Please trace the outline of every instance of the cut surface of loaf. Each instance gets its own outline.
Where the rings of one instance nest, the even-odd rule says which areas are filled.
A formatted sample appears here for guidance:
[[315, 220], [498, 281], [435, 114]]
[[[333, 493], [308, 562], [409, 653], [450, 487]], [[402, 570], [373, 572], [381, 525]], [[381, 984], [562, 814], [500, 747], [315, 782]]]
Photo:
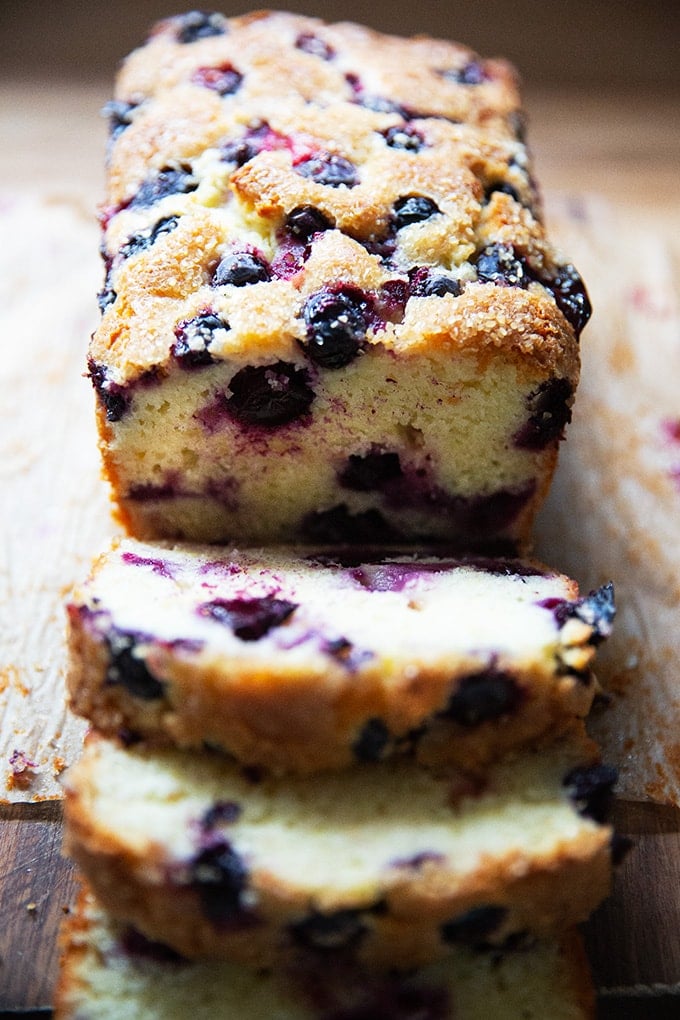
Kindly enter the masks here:
[[579, 375], [578, 336], [591, 311], [580, 276], [546, 239], [522, 130], [515, 74], [503, 61], [483, 60], [461, 45], [425, 38], [407, 40], [284, 13], [261, 13], [234, 19], [194, 14], [166, 20], [124, 64], [109, 111], [111, 130], [103, 241], [106, 281], [99, 300], [104, 314], [89, 351], [104, 465], [122, 522], [136, 536], [274, 542], [442, 540], [469, 548], [525, 546], [535, 512], [547, 491]]
[[378, 967], [413, 966], [445, 957], [458, 943], [513, 945], [528, 934], [547, 934], [583, 921], [609, 891], [612, 830], [601, 820], [615, 775], [593, 757], [593, 746], [578, 732], [545, 752], [528, 754], [492, 767], [483, 781], [452, 769], [436, 774], [407, 761], [373, 764], [315, 776], [274, 778], [214, 754], [151, 750], [138, 745], [128, 748], [94, 737], [65, 782], [65, 846], [108, 911], [190, 958], [221, 958], [262, 965], [289, 960], [301, 948], [320, 955], [339, 953]]
[[593, 1020], [594, 996], [580, 937], [573, 931], [554, 941], [542, 940], [526, 948], [499, 954], [458, 947], [447, 961], [413, 972], [388, 976], [373, 973], [340, 961], [297, 961], [297, 965], [276, 973], [242, 967], [228, 962], [188, 962], [163, 945], [147, 941], [137, 930], [113, 921], [89, 896], [83, 896], [65, 926], [62, 938], [62, 970], [56, 995], [55, 1020], [186, 1020], [187, 1016], [202, 1020], [323, 1020], [368, 1017], [378, 1020], [542, 1020]]
[[123, 732], [198, 749], [206, 744], [226, 750], [245, 763], [283, 771], [307, 772], [385, 758], [398, 751], [413, 750], [423, 762], [455, 761], [468, 768], [479, 767], [506, 750], [551, 735], [588, 713], [596, 688], [591, 669], [597, 643], [608, 633], [614, 606], [610, 587], [580, 599], [576, 583], [535, 561], [480, 558], [456, 559], [433, 555], [357, 549], [204, 547], [123, 539], [95, 561], [89, 579], [72, 593], [68, 607], [70, 659], [68, 683], [72, 707], [109, 736]]

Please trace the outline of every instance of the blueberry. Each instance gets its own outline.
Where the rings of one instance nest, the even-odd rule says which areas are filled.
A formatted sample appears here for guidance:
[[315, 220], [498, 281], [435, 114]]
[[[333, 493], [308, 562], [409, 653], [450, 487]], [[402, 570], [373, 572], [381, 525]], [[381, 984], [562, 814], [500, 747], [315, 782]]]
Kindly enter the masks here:
[[221, 160], [228, 163], [233, 163], [238, 167], [242, 166], [261, 152], [287, 148], [291, 148], [291, 140], [286, 136], [274, 131], [266, 121], [256, 120], [251, 123], [244, 135], [239, 138], [225, 142], [220, 149]]
[[413, 195], [399, 198], [395, 203], [393, 209], [393, 223], [396, 230], [415, 223], [422, 222], [441, 211], [434, 201], [424, 196]]
[[336, 951], [340, 949], [355, 948], [368, 931], [360, 910], [344, 909], [325, 914], [313, 909], [308, 916], [289, 925], [289, 932], [294, 942], [308, 949]]
[[304, 306], [303, 312], [307, 336], [301, 345], [307, 356], [316, 364], [324, 368], [335, 369], [345, 366], [356, 358], [364, 343], [367, 326], [367, 298], [356, 288], [346, 287], [335, 290], [325, 287], [308, 298]]
[[362, 106], [375, 112], [395, 114], [406, 120], [411, 116], [408, 110], [390, 99], [383, 96], [366, 92], [364, 85], [359, 76], [353, 73], [346, 73], [345, 78], [353, 94], [353, 101]]
[[227, 25], [226, 20], [222, 14], [215, 12], [191, 11], [179, 16], [175, 19], [177, 41], [182, 44], [189, 44], [204, 38], [221, 35], [227, 33]]
[[132, 122], [134, 112], [137, 108], [138, 104], [124, 101], [112, 100], [103, 107], [102, 114], [108, 119], [109, 127], [109, 135], [111, 141], [115, 140]]
[[320, 184], [335, 188], [343, 186], [349, 188], [354, 187], [358, 182], [357, 170], [353, 163], [340, 155], [328, 153], [321, 153], [314, 156], [307, 157], [295, 166], [295, 170], [302, 176]]
[[317, 36], [312, 33], [301, 33], [297, 38], [295, 42], [295, 47], [304, 52], [327, 61], [331, 60], [335, 54], [333, 48]]
[[153, 176], [146, 179], [129, 203], [129, 208], [146, 208], [173, 194], [186, 194], [195, 191], [198, 186], [198, 180], [194, 177], [190, 167], [185, 166], [165, 167]]
[[113, 263], [111, 257], [105, 256], [105, 277], [103, 285], [97, 296], [98, 306], [102, 315], [108, 306], [116, 302], [117, 294], [112, 285], [112, 275]]
[[592, 307], [582, 279], [576, 269], [571, 265], [564, 265], [559, 268], [555, 276], [547, 280], [540, 280], [552, 293], [560, 310], [572, 327], [578, 337], [592, 315]]
[[458, 296], [463, 292], [459, 281], [442, 273], [438, 273], [425, 267], [417, 267], [409, 271], [410, 289], [412, 296], [420, 297], [437, 296], [441, 297], [447, 294]]
[[375, 112], [384, 113], [395, 114], [405, 119], [410, 115], [406, 109], [389, 98], [379, 95], [367, 93], [363, 93], [358, 100], [359, 104], [365, 108]]
[[238, 91], [244, 77], [230, 63], [226, 63], [215, 67], [198, 67], [191, 76], [192, 83], [213, 90], [222, 96], [231, 95]]
[[380, 288], [377, 294], [375, 303], [376, 311], [387, 320], [394, 322], [399, 322], [403, 321], [404, 310], [411, 293], [410, 284], [408, 280], [396, 278], [398, 279], [387, 280]]
[[597, 644], [610, 636], [616, 612], [614, 589], [614, 585], [610, 582], [591, 592], [584, 598], [578, 601], [574, 609], [574, 615], [587, 624], [593, 627], [593, 643]]
[[231, 140], [223, 144], [220, 149], [220, 157], [223, 162], [228, 163], [232, 163], [238, 168], [242, 167], [259, 153], [261, 149], [254, 140], [247, 137], [243, 137], [237, 139]]
[[130, 397], [126, 388], [110, 380], [106, 367], [96, 363], [92, 358], [88, 360], [88, 373], [96, 393], [106, 412], [106, 420], [110, 422], [118, 422], [129, 409]]
[[517, 202], [522, 203], [518, 191], [507, 181], [498, 180], [489, 183], [485, 188], [485, 199], [488, 201], [493, 193], [497, 192], [508, 195]]
[[237, 803], [233, 801], [217, 801], [204, 813], [200, 820], [200, 827], [207, 832], [215, 828], [225, 824], [233, 824], [238, 820], [242, 813], [242, 807]]
[[591, 644], [597, 644], [610, 636], [614, 619], [616, 614], [616, 609], [613, 583], [609, 582], [578, 601], [572, 602], [562, 599], [546, 599], [539, 603], [543, 608], [551, 610], [560, 629], [572, 618], [579, 619], [593, 629]]
[[125, 259], [149, 249], [159, 237], [171, 232], [179, 225], [179, 219], [175, 215], [161, 219], [151, 227], [131, 236], [121, 247], [119, 253], [121, 258]]
[[259, 282], [267, 282], [272, 278], [269, 266], [262, 257], [246, 252], [234, 252], [223, 257], [215, 269], [211, 282], [213, 287], [231, 285], [239, 287], [255, 284]]
[[376, 450], [363, 455], [350, 455], [346, 465], [339, 475], [338, 480], [343, 487], [355, 491], [369, 491], [380, 490], [385, 484], [402, 475], [399, 455], [395, 453]]
[[529, 282], [529, 277], [525, 263], [515, 252], [512, 246], [500, 243], [496, 243], [488, 246], [479, 253], [474, 261], [476, 266], [478, 281], [483, 282], [489, 282], [499, 285], [525, 287]]
[[350, 672], [354, 672], [365, 662], [373, 657], [374, 653], [366, 650], [357, 649], [353, 643], [343, 636], [322, 641], [321, 646], [322, 651], [334, 659]]
[[286, 228], [296, 237], [308, 241], [313, 235], [333, 228], [334, 224], [321, 210], [312, 205], [296, 206], [288, 215], [286, 219]]
[[269, 596], [253, 598], [217, 599], [199, 606], [197, 610], [198, 614], [228, 626], [238, 638], [244, 641], [257, 641], [272, 629], [279, 626], [287, 620], [297, 608], [297, 604]]
[[187, 960], [174, 950], [162, 943], [150, 940], [136, 929], [130, 926], [126, 928], [120, 937], [120, 944], [123, 951], [128, 955], [158, 964], [171, 965], [177, 965], [188, 964]]
[[327, 510], [311, 512], [301, 523], [301, 534], [307, 540], [314, 543], [341, 544], [345, 543], [366, 545], [379, 544], [399, 541], [402, 537], [398, 531], [389, 524], [380, 511], [373, 509], [351, 514], [345, 504], [340, 504]]
[[441, 925], [440, 934], [442, 941], [448, 944], [461, 944], [475, 947], [485, 945], [489, 936], [500, 927], [507, 915], [507, 909], [501, 906], [491, 905], [485, 905], [470, 909], [465, 913]]
[[219, 316], [209, 312], [204, 312], [191, 319], [180, 321], [174, 331], [176, 339], [171, 349], [172, 353], [182, 368], [187, 369], [199, 368], [213, 363], [214, 359], [210, 353], [209, 348], [214, 335], [218, 330], [229, 330], [229, 324]]
[[382, 132], [384, 138], [388, 146], [396, 149], [414, 152], [419, 152], [425, 143], [422, 134], [415, 128], [408, 124], [400, 124], [391, 127]]
[[441, 714], [465, 727], [473, 727], [484, 722], [497, 719], [514, 711], [523, 700], [523, 691], [511, 675], [492, 668], [463, 678]]
[[285, 424], [303, 416], [309, 409], [315, 395], [310, 385], [307, 373], [292, 364], [280, 361], [270, 365], [258, 366], [247, 366], [235, 374], [229, 385], [231, 395], [226, 402], [229, 413], [241, 423], [265, 426], [275, 426]]
[[570, 405], [573, 394], [573, 388], [569, 380], [561, 378], [552, 378], [544, 382], [527, 397], [527, 404], [531, 413], [527, 422], [513, 437], [514, 445], [522, 449], [539, 450], [543, 449], [552, 442], [563, 437], [565, 427], [571, 420], [572, 415]]
[[144, 659], [136, 653], [140, 645], [150, 643], [153, 639], [143, 634], [123, 631], [113, 628], [106, 639], [109, 658], [106, 674], [105, 683], [111, 685], [120, 685], [127, 689], [133, 696], [148, 701], [162, 698], [164, 694], [164, 685], [150, 671]]
[[374, 762], [380, 760], [389, 744], [390, 740], [390, 733], [384, 721], [379, 718], [375, 717], [368, 720], [364, 725], [352, 746], [353, 754], [358, 761], [365, 762]]
[[438, 72], [440, 76], [457, 84], [472, 85], [478, 85], [483, 83], [487, 79], [487, 75], [483, 66], [478, 60], [472, 60], [462, 67], [454, 69], [446, 69]]
[[618, 778], [617, 768], [602, 763], [589, 766], [579, 766], [570, 771], [564, 779], [563, 784], [568, 790], [570, 796], [582, 816], [590, 818], [599, 823], [605, 823], [609, 815], [614, 796], [613, 788]]
[[190, 884], [199, 894], [203, 911], [206, 917], [216, 925], [227, 924], [231, 921], [242, 919], [248, 913], [244, 910], [243, 897], [248, 885], [248, 871], [241, 857], [226, 840], [219, 839], [212, 845], [200, 851], [190, 863], [189, 874]]
[[446, 861], [446, 857], [442, 853], [434, 851], [422, 851], [410, 857], [392, 860], [389, 867], [398, 868], [403, 868], [416, 871], [422, 870], [423, 866], [429, 863], [442, 863]]

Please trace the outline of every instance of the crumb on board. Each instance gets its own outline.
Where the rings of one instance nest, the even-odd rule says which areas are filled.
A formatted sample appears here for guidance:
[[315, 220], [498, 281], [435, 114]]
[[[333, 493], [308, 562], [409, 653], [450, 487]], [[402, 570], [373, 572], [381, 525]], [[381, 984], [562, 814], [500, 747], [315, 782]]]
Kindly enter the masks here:
[[7, 776], [6, 787], [9, 791], [17, 788], [22, 789], [29, 787], [35, 778], [39, 770], [37, 763], [30, 759], [25, 751], [15, 748], [8, 759], [10, 768]]

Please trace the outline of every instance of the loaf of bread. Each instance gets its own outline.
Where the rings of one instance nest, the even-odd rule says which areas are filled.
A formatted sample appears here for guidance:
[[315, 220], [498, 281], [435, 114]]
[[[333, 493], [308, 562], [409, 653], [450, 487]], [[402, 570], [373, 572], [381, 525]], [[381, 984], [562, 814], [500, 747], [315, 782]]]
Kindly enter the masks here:
[[579, 274], [547, 241], [525, 144], [515, 74], [505, 62], [481, 59], [462, 46], [431, 39], [402, 40], [360, 28], [280, 13], [260, 13], [234, 19], [194, 13], [163, 21], [121, 71], [109, 111], [111, 126], [107, 192], [102, 215], [106, 281], [99, 298], [104, 315], [88, 351], [104, 465], [121, 521], [136, 537], [265, 542], [447, 541], [469, 549], [516, 551], [525, 547], [534, 515], [548, 488], [580, 372], [577, 339], [591, 311]]
[[594, 995], [580, 938], [574, 930], [554, 941], [540, 940], [530, 946], [498, 953], [458, 945], [446, 961], [412, 973], [374, 974], [340, 959], [326, 960], [321, 970], [300, 958], [295, 967], [277, 972], [246, 968], [227, 962], [188, 962], [162, 944], [150, 942], [136, 930], [112, 920], [90, 896], [83, 896], [65, 924], [62, 939], [62, 969], [56, 995], [54, 1020], [186, 1020], [190, 1017], [200, 1020], [361, 1020], [542, 1020], [593, 1020]]
[[82, 870], [100, 902], [114, 915], [190, 958], [220, 958], [258, 965], [285, 964], [301, 947], [316, 954], [340, 953], [376, 967], [410, 967], [445, 957], [460, 941], [501, 946], [516, 944], [526, 936], [560, 931], [584, 920], [607, 893], [610, 885], [612, 829], [603, 821], [615, 774], [596, 760], [593, 748], [579, 731], [541, 753], [531, 752], [491, 767], [483, 779], [452, 770], [433, 772], [405, 760], [371, 764], [312, 776], [275, 778], [216, 754], [128, 747], [94, 736], [81, 759], [71, 770], [65, 784], [65, 848]]
[[95, 561], [89, 581], [73, 591], [69, 605], [70, 668], [67, 679], [72, 707], [104, 733], [136, 735], [199, 749], [206, 744], [229, 751], [243, 763], [302, 773], [385, 758], [394, 752], [413, 749], [424, 763], [453, 762], [477, 769], [510, 748], [551, 736], [589, 711], [596, 688], [591, 669], [596, 644], [608, 633], [614, 608], [610, 586], [580, 599], [575, 582], [531, 560], [447, 559], [428, 554], [396, 555], [387, 551], [284, 548], [262, 550], [141, 542], [126, 538]]

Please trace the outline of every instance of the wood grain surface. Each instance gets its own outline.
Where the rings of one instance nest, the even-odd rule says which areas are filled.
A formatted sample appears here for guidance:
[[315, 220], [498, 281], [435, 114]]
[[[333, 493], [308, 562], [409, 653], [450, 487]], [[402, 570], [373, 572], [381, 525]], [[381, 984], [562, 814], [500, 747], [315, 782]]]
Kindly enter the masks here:
[[[1, 84], [0, 90], [0, 329], [3, 340], [0, 379], [3, 418], [0, 438], [0, 790], [0, 822], [0, 1012], [49, 1008], [55, 971], [57, 926], [73, 895], [74, 873], [60, 857], [60, 806], [39, 799], [59, 797], [59, 772], [78, 751], [83, 727], [63, 711], [63, 599], [69, 583], [84, 572], [91, 555], [113, 531], [98, 470], [90, 387], [82, 375], [85, 345], [97, 318], [95, 295], [101, 281], [95, 208], [101, 191], [104, 130], [98, 116], [107, 88]], [[680, 357], [677, 310], [680, 221], [677, 174], [680, 163], [680, 135], [669, 128], [677, 117], [677, 95], [611, 96], [544, 92], [529, 98], [533, 145], [550, 222], [596, 292], [596, 317], [584, 336], [584, 364], [599, 386], [603, 370], [596, 361], [616, 330], [627, 330], [638, 346], [663, 341], [671, 359]], [[677, 725], [675, 698], [679, 641], [660, 657], [654, 636], [680, 622], [677, 602], [651, 590], [643, 611], [642, 660], [626, 658], [627, 615], [605, 673], [620, 679], [621, 665], [628, 663], [627, 687], [598, 728], [610, 757], [623, 767], [625, 797], [617, 807], [618, 830], [633, 837], [636, 845], [618, 872], [613, 896], [587, 927], [589, 951], [601, 997], [601, 1018], [680, 1017], [680, 891], [680, 812], [676, 807], [680, 771], [668, 747]], [[541, 554], [588, 583], [592, 574], [626, 572], [620, 589], [624, 604], [634, 605], [638, 564], [627, 560], [626, 530], [609, 532], [593, 488], [574, 493], [591, 423], [577, 418], [562, 460], [551, 503], [541, 525]], [[645, 300], [632, 309], [622, 282], [643, 277]], [[585, 536], [577, 521], [584, 501], [599, 518]], [[678, 373], [664, 373], [664, 400], [672, 402]], [[680, 508], [670, 509], [666, 526], [680, 538]], [[596, 406], [596, 393], [584, 385], [584, 409]], [[651, 704], [656, 724], [650, 728], [646, 712]], [[659, 320], [661, 297], [669, 315]], [[583, 542], [594, 552], [586, 563]], [[657, 723], [666, 706], [665, 727]]]

